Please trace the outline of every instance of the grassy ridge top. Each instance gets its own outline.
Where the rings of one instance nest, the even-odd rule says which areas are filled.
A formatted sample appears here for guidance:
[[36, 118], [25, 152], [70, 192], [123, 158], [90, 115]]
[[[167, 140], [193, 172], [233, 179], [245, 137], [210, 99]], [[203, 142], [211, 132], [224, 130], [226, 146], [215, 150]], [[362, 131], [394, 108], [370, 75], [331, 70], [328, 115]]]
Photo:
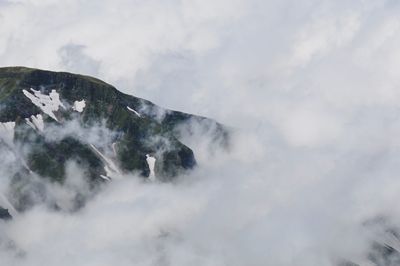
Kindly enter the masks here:
[[49, 74], [54, 75], [68, 76], [73, 77], [84, 79], [91, 82], [96, 83], [100, 85], [106, 85], [112, 87], [114, 87], [113, 86], [101, 80], [91, 76], [84, 75], [67, 72], [61, 71], [52, 71], [26, 67], [20, 66], [14, 66], [12, 67], [0, 67], [0, 78], [4, 78], [9, 77], [7, 78], [18, 77], [22, 77], [25, 75], [29, 75], [34, 73], [35, 72], [40, 72]]

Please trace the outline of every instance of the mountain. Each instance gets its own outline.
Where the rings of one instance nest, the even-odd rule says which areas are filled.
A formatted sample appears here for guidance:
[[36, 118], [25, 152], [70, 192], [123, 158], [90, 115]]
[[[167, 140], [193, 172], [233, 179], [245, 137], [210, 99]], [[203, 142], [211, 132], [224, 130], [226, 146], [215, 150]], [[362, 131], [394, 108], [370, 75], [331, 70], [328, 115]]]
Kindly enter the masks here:
[[400, 265], [400, 228], [388, 217], [382, 216], [378, 216], [368, 220], [362, 224], [362, 230], [368, 229], [370, 240], [366, 245], [367, 251], [363, 258], [357, 260], [359, 261], [343, 260], [337, 266], [360, 266], [364, 265], [383, 266], [391, 266]]
[[163, 181], [170, 180], [196, 166], [195, 155], [190, 147], [183, 144], [179, 139], [181, 133], [177, 129], [186, 124], [196, 123], [207, 129], [213, 129], [215, 138], [226, 142], [228, 134], [224, 126], [210, 119], [180, 112], [163, 109], [146, 100], [122, 93], [111, 85], [92, 77], [62, 72], [56, 72], [20, 67], [0, 68], [0, 157], [11, 158], [0, 163], [3, 174], [10, 178], [12, 202], [18, 209], [23, 209], [33, 204], [37, 197], [31, 195], [33, 190], [40, 190], [40, 185], [32, 189], [32, 180], [43, 179], [62, 184], [69, 172], [76, 168], [81, 169], [81, 173], [88, 182], [91, 188], [124, 174], [135, 173], [151, 180], [157, 179]]
[[7, 209], [4, 209], [0, 207], [0, 220], [8, 220], [12, 218], [10, 214]]

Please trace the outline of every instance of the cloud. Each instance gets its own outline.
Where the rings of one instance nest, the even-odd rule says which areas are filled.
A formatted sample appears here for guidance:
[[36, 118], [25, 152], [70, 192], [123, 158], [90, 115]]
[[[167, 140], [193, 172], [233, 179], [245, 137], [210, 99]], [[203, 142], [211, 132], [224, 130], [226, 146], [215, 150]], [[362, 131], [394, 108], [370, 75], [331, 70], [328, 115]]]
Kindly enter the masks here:
[[[8, 265], [39, 265], [45, 264], [68, 265], [133, 265], [333, 265], [340, 257], [362, 262], [375, 232], [361, 225], [367, 220], [382, 215], [397, 225], [400, 217], [397, 208], [399, 185], [399, 92], [399, 4], [395, 1], [353, 1], [279, 0], [147, 1], [0, 1], [0, 65], [22, 65], [94, 75], [117, 86], [122, 91], [151, 100], [164, 107], [209, 116], [235, 128], [230, 151], [224, 152], [215, 147], [206, 133], [193, 124], [193, 136], [183, 135], [184, 142], [194, 148], [200, 167], [190, 175], [181, 177], [172, 184], [148, 184], [133, 176], [111, 183], [79, 212], [74, 214], [56, 213], [40, 205], [8, 224], [0, 227], [0, 235], [14, 243], [19, 249], [1, 248], [0, 259]], [[69, 193], [60, 191], [61, 199], [68, 208]]]
[[81, 72], [95, 76], [98, 74], [99, 62], [86, 55], [84, 51], [85, 47], [81, 45], [68, 44], [60, 48], [59, 52], [58, 52], [61, 59], [61, 63], [65, 68], [67, 70], [72, 70], [79, 69]]

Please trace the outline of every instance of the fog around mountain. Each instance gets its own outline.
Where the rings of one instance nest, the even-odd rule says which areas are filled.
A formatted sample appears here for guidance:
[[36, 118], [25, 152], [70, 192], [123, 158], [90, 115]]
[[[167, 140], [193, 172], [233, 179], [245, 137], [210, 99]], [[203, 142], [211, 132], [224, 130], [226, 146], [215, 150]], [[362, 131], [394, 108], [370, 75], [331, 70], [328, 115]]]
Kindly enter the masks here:
[[[182, 142], [193, 149], [199, 167], [171, 183], [147, 182], [137, 176], [127, 176], [109, 183], [77, 213], [57, 212], [41, 204], [0, 226], [0, 262], [5, 265], [246, 265], [338, 265], [343, 259], [369, 266], [368, 254], [374, 241], [400, 247], [396, 237], [388, 241], [385, 230], [399, 225], [400, 155], [399, 84], [400, 5], [395, 1], [272, 0], [110, 1], [0, 0], [0, 66], [22, 65], [31, 67], [93, 75], [114, 85], [123, 92], [150, 100], [161, 106], [212, 118], [234, 129], [228, 152], [209, 141], [213, 138], [196, 125], [192, 127], [193, 136], [183, 135]], [[68, 177], [70, 186], [63, 187], [45, 183], [48, 193], [67, 206], [77, 187], [86, 191], [79, 178], [82, 169], [71, 164]], [[10, 155], [1, 150], [0, 173], [0, 191], [7, 190]]]

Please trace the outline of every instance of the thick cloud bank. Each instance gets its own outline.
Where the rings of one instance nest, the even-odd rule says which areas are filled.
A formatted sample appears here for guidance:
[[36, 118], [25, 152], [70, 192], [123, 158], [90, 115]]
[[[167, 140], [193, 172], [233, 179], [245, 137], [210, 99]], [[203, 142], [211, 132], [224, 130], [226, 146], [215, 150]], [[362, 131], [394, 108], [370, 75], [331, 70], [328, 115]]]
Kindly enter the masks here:
[[[365, 224], [382, 216], [387, 223], [399, 226], [400, 156], [400, 52], [400, 5], [397, 1], [235, 0], [192, 0], [106, 1], [0, 0], [0, 62], [1, 66], [20, 65], [94, 75], [115, 85], [121, 90], [153, 101], [161, 106], [212, 117], [236, 129], [230, 151], [221, 151], [208, 141], [207, 135], [194, 127], [195, 137], [183, 136], [184, 142], [194, 149], [200, 166], [191, 174], [181, 177], [173, 184], [149, 183], [134, 177], [113, 181], [81, 210], [73, 214], [54, 212], [41, 204], [0, 227], [0, 253], [1, 264], [8, 265], [249, 265], [335, 265], [343, 258], [366, 265], [367, 251], [372, 240], [380, 240], [382, 228]], [[0, 190], [7, 186], [7, 180], [0, 180]], [[2, 173], [7, 169], [2, 161]]]

